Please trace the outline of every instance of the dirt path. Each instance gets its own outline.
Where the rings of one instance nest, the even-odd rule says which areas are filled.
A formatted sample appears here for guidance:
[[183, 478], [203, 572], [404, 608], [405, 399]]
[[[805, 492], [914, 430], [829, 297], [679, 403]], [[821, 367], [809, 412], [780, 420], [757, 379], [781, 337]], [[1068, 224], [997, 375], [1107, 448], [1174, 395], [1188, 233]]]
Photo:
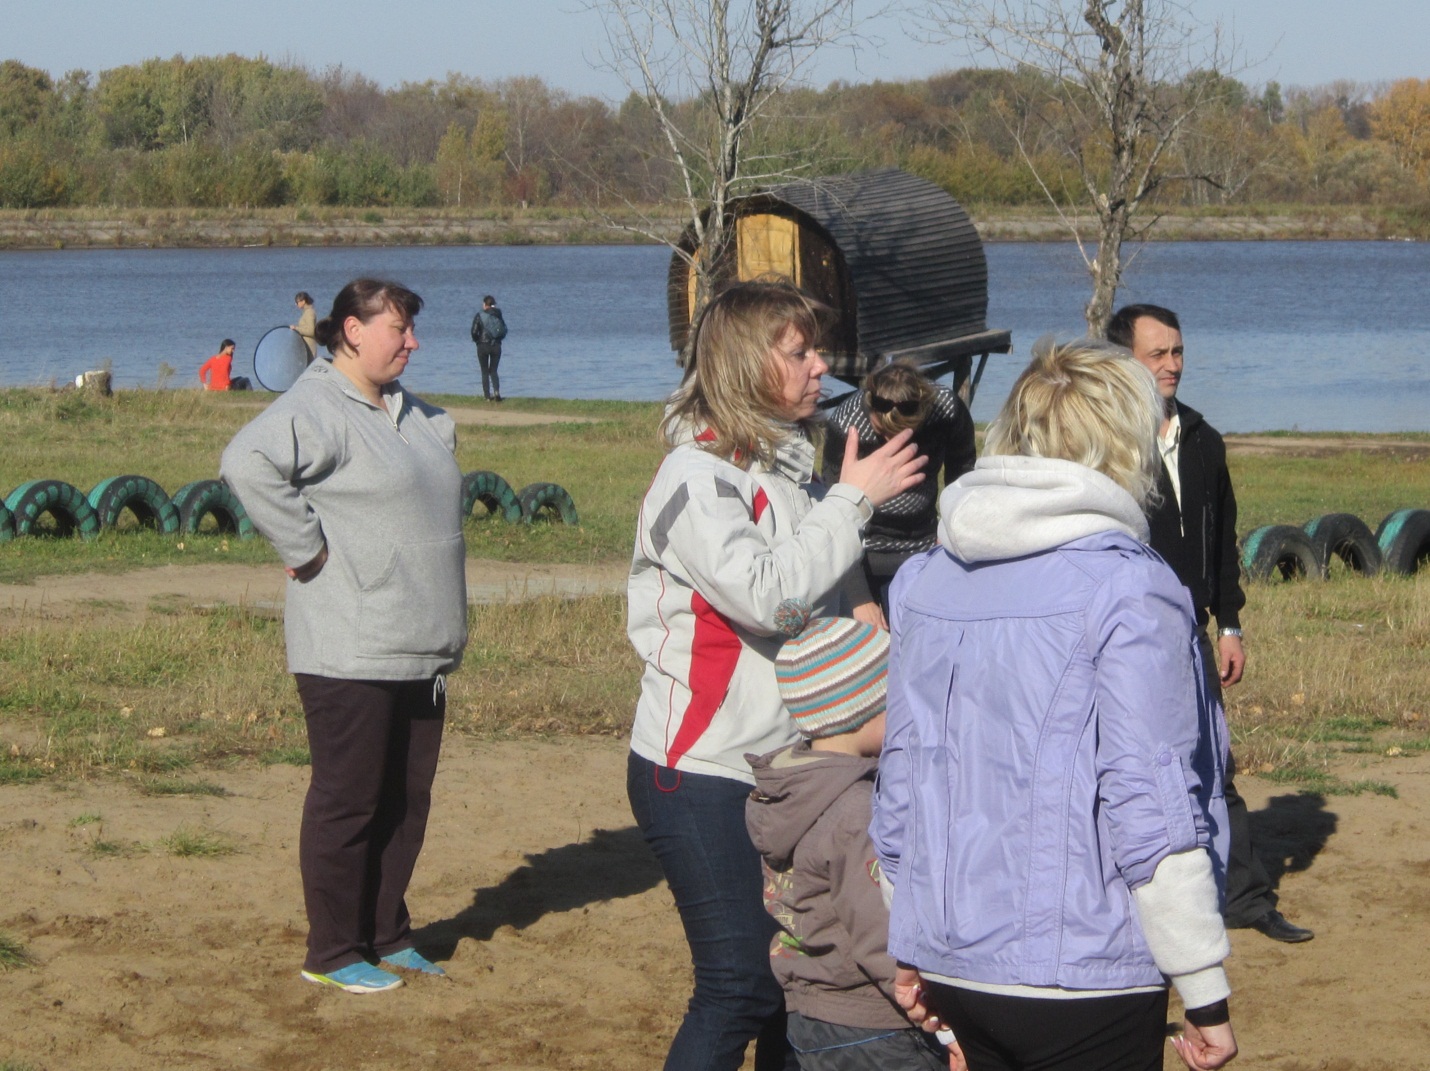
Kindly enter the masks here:
[[1398, 439], [1356, 436], [1248, 436], [1226, 435], [1224, 439], [1229, 453], [1248, 455], [1287, 455], [1305, 457], [1325, 457], [1352, 451], [1390, 455], [1419, 460], [1430, 458], [1430, 439]]
[[[624, 795], [624, 747], [619, 741], [487, 742], [454, 736], [444, 750], [427, 844], [409, 898], [425, 944], [450, 971], [449, 980], [419, 979], [397, 992], [361, 999], [308, 985], [298, 978], [305, 929], [296, 861], [297, 822], [307, 771], [290, 767], [244, 768], [204, 774], [233, 794], [227, 797], [146, 797], [124, 779], [56, 786], [0, 788], [0, 928], [25, 943], [36, 966], [0, 974], [0, 1057], [51, 1071], [187, 1069], [563, 1069], [658, 1069], [689, 987], [679, 921], [653, 861], [633, 830]], [[1319, 799], [1243, 779], [1256, 831], [1273, 858], [1286, 913], [1318, 932], [1310, 944], [1283, 947], [1247, 930], [1233, 933], [1234, 1012], [1246, 1071], [1399, 1071], [1430, 1066], [1430, 955], [1430, 755], [1341, 770], [1394, 783], [1401, 795]], [[225, 858], [175, 858], [158, 843], [181, 827], [218, 830], [239, 849]]]
[[[272, 610], [282, 605], [285, 580], [278, 565], [168, 565], [114, 574], [83, 574], [41, 577], [32, 584], [0, 584], [0, 608], [15, 615], [70, 616], [76, 614], [114, 614], [137, 618], [156, 605], [170, 608], [187, 604], [206, 606], [225, 604]], [[544, 594], [579, 595], [624, 590], [627, 570], [624, 565], [521, 564], [484, 559], [468, 559], [466, 569], [469, 603], [505, 601]]]

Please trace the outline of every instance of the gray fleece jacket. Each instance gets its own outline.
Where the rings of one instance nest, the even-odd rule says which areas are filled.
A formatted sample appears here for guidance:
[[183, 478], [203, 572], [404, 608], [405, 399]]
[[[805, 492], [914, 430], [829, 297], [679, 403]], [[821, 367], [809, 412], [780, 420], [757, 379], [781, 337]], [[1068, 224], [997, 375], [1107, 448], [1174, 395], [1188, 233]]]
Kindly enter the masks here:
[[289, 671], [344, 679], [417, 680], [448, 672], [458, 666], [466, 640], [465, 548], [461, 524], [461, 474], [455, 459], [455, 424], [445, 412], [403, 392], [397, 381], [384, 388], [387, 410], [371, 403], [327, 360], [316, 360], [289, 390], [237, 434], [222, 455], [221, 471], [257, 527], [272, 543], [286, 566], [296, 568], [313, 560], [326, 544], [329, 558], [318, 575], [305, 583], [287, 582], [285, 626]]
[[787, 1010], [829, 1023], [875, 1029], [913, 1028], [893, 1000], [894, 961], [887, 952], [888, 916], [879, 882], [878, 864], [868, 830], [877, 759], [814, 751], [803, 741], [761, 757], [747, 754], [757, 784], [746, 804], [747, 827], [765, 866], [765, 905], [781, 927], [771, 946], [771, 966], [786, 993]]

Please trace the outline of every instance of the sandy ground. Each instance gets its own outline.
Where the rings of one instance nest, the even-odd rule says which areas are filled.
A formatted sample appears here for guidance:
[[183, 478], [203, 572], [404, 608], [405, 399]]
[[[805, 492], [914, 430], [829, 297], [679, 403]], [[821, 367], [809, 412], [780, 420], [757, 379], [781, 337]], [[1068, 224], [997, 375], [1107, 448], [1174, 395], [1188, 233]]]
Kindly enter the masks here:
[[[296, 860], [297, 822], [307, 771], [288, 767], [211, 772], [232, 796], [147, 798], [125, 781], [0, 788], [0, 927], [25, 943], [36, 965], [0, 974], [0, 1057], [54, 1069], [360, 1069], [372, 1068], [657, 1069], [688, 992], [688, 969], [677, 917], [656, 867], [632, 827], [623, 792], [623, 745], [608, 740], [496, 743], [453, 737], [444, 752], [427, 844], [409, 895], [422, 944], [451, 972], [448, 980], [417, 978], [403, 990], [363, 998], [317, 988], [298, 978], [305, 930]], [[1318, 931], [1313, 943], [1290, 947], [1238, 930], [1230, 963], [1242, 1067], [1297, 1071], [1385, 1071], [1430, 1066], [1430, 955], [1430, 756], [1370, 759], [1370, 775], [1396, 784], [1401, 797], [1301, 797], [1244, 779], [1257, 833], [1273, 858], [1287, 914]], [[175, 858], [158, 843], [181, 826], [219, 830], [239, 849], [225, 858]], [[121, 855], [95, 853], [96, 840], [132, 846]], [[103, 822], [74, 825], [85, 814]]]
[[[230, 796], [150, 797], [128, 778], [0, 788], [0, 927], [33, 953], [34, 966], [0, 973], [0, 1058], [47, 1071], [195, 1069], [656, 1069], [689, 992], [689, 967], [677, 916], [656, 866], [633, 827], [624, 795], [624, 744], [604, 739], [498, 742], [451, 736], [444, 751], [427, 844], [409, 896], [422, 945], [451, 971], [449, 980], [421, 978], [393, 993], [360, 998], [315, 987], [298, 978], [305, 927], [296, 859], [298, 820], [307, 771], [285, 766], [212, 770], [197, 775], [226, 789]], [[1318, 931], [1308, 945], [1283, 947], [1247, 930], [1233, 934], [1234, 1015], [1244, 1053], [1237, 1066], [1285, 1071], [1383, 1071], [1430, 1067], [1430, 774], [1430, 757], [1349, 756], [1338, 773], [1393, 783], [1400, 796], [1308, 797], [1246, 775], [1240, 784], [1290, 918]], [[0, 607], [59, 615], [94, 612], [140, 617], [155, 600], [278, 606], [283, 588], [276, 566], [163, 567], [124, 575], [45, 578], [33, 585], [0, 586]], [[530, 593], [621, 590], [625, 569], [522, 565], [475, 560], [467, 573], [473, 599], [518, 598]], [[238, 850], [228, 856], [175, 858], [161, 841], [181, 829], [218, 831]]]

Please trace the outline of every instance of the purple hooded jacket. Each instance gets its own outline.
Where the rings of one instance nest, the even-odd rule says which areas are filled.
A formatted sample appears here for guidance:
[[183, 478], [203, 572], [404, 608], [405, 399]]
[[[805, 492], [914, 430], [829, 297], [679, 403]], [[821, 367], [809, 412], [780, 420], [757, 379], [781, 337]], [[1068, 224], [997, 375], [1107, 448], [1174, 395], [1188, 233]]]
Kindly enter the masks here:
[[[1133, 891], [1149, 883], [1164, 858], [1206, 848], [1220, 888], [1227, 826], [1222, 788], [1226, 738], [1220, 708], [1205, 694], [1189, 597], [1170, 568], [1144, 544], [1146, 524], [1133, 498], [1105, 476], [1071, 462], [995, 456], [945, 490], [941, 503], [940, 548], [907, 562], [891, 591], [892, 642], [887, 731], [870, 831], [885, 874], [894, 885], [889, 952], [929, 974], [988, 985], [1114, 990], [1166, 984], [1139, 922]], [[1217, 917], [1214, 934], [1167, 974], [1219, 971], [1226, 940]], [[1215, 901], [1211, 874], [1204, 888]]]

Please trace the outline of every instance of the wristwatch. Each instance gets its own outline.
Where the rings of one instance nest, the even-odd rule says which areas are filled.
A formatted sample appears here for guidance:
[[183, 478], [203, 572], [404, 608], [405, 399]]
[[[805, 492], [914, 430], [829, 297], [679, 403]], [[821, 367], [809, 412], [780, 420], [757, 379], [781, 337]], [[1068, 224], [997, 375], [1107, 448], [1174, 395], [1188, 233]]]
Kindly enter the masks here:
[[1224, 627], [1218, 629], [1218, 637], [1231, 636], [1241, 639], [1243, 635], [1243, 630], [1239, 627]]

